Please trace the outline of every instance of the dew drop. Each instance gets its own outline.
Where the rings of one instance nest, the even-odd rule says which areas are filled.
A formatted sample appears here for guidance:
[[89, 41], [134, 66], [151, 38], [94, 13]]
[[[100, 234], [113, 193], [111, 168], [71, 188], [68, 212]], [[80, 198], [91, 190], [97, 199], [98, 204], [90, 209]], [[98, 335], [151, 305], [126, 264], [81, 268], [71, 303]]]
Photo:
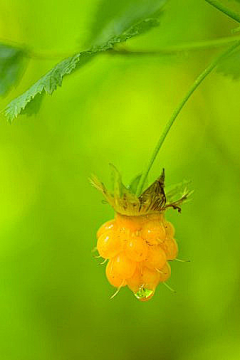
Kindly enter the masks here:
[[138, 300], [143, 301], [147, 301], [151, 299], [154, 294], [154, 290], [146, 289], [142, 287], [135, 293], [134, 294], [135, 296]]

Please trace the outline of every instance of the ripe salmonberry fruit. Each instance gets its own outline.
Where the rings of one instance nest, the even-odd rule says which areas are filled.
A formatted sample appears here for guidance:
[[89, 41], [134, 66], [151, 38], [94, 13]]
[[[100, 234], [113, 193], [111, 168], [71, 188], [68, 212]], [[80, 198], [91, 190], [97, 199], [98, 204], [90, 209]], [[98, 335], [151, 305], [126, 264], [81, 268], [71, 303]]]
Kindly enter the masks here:
[[174, 237], [175, 233], [175, 230], [172, 224], [168, 221], [164, 221], [164, 224], [163, 225], [165, 229], [166, 233], [166, 234], [169, 238]]
[[128, 279], [127, 280], [127, 284], [130, 289], [131, 290], [135, 293], [137, 293], [140, 288], [142, 284], [142, 271], [140, 266], [138, 265], [137, 264], [134, 274]]
[[171, 268], [168, 262], [164, 265], [164, 266], [159, 272], [159, 282], [164, 282], [168, 280], [171, 275]]
[[176, 258], [178, 254], [178, 246], [176, 240], [172, 238], [167, 238], [161, 242], [160, 243], [160, 247], [162, 248], [166, 255], [166, 259], [168, 260], [172, 260], [176, 259]]
[[110, 230], [105, 232], [98, 238], [97, 247], [97, 249], [99, 253], [100, 256], [106, 259], [109, 259], [113, 257], [118, 254], [121, 250], [121, 246], [122, 244], [121, 240], [120, 235]]
[[165, 194], [164, 187], [164, 171], [158, 179], [138, 197], [135, 194], [132, 190], [132, 185], [127, 188], [122, 184], [120, 173], [112, 166], [114, 183], [114, 192], [109, 192], [101, 182], [95, 176], [92, 180], [93, 185], [102, 192], [105, 198], [115, 211], [115, 219], [109, 221], [102, 225], [97, 233], [97, 248], [100, 255], [105, 259], [109, 259], [106, 269], [106, 275], [108, 280], [111, 285], [119, 289], [126, 285], [140, 301], [148, 301], [154, 294], [156, 289], [159, 284], [168, 280], [171, 274], [171, 268], [168, 261], [175, 259], [178, 253], [178, 245], [174, 238], [175, 232], [173, 225], [165, 219], [165, 213], [168, 208], [172, 208], [180, 210], [180, 206], [187, 198], [189, 194], [185, 189], [180, 199], [173, 201], [176, 191], [171, 190], [169, 193]]
[[126, 255], [133, 261], [140, 262], [146, 259], [148, 254], [148, 246], [146, 242], [140, 237], [134, 236], [130, 238], [129, 238], [127, 242], [126, 243], [126, 247], [125, 252], [126, 250]]
[[106, 275], [109, 282], [112, 286], [117, 287], [117, 288], [122, 287], [126, 285], [126, 281], [116, 273], [113, 269], [113, 264], [112, 260], [110, 260], [107, 265], [106, 268]]
[[98, 238], [104, 233], [107, 231], [112, 230], [114, 229], [116, 221], [115, 220], [115, 219], [108, 221], [102, 225], [99, 229], [97, 233], [97, 238]]
[[159, 221], [150, 221], [148, 222], [147, 222], [141, 231], [141, 236], [148, 242], [153, 245], [153, 244], [157, 244], [159, 241], [160, 240], [165, 239], [166, 235], [166, 233], [164, 225]]
[[119, 229], [128, 231], [129, 232], [136, 232], [141, 230], [141, 219], [137, 218], [134, 216], [129, 216], [118, 214], [116, 216], [116, 223]]
[[143, 287], [153, 291], [155, 291], [156, 288], [159, 282], [160, 277], [158, 271], [154, 269], [150, 269], [144, 266], [142, 274], [142, 279]]
[[136, 262], [129, 259], [126, 254], [125, 252], [122, 252], [112, 259], [112, 264], [113, 272], [118, 275], [124, 279], [127, 279], [133, 276], [134, 272], [136, 268]]
[[167, 259], [164, 250], [159, 246], [161, 245], [153, 245], [155, 246], [150, 246], [149, 249], [147, 259], [145, 263], [146, 266], [151, 269], [161, 269], [165, 264]]

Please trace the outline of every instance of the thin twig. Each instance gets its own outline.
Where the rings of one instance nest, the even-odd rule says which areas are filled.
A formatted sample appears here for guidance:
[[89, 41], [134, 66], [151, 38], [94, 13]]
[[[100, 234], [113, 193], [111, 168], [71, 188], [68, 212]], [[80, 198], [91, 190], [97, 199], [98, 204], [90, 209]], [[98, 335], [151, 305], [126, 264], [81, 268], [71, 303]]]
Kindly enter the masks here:
[[219, 63], [222, 59], [226, 57], [234, 50], [240, 45], [240, 41], [238, 41], [225, 51], [218, 56], [197, 78], [188, 91], [175, 110], [166, 125], [160, 137], [151, 157], [147, 165], [139, 182], [138, 187], [136, 193], [137, 197], [141, 195], [143, 188], [149, 172], [162, 146], [166, 137], [168, 134], [177, 117], [188, 100], [194, 92], [202, 82], [212, 71]]

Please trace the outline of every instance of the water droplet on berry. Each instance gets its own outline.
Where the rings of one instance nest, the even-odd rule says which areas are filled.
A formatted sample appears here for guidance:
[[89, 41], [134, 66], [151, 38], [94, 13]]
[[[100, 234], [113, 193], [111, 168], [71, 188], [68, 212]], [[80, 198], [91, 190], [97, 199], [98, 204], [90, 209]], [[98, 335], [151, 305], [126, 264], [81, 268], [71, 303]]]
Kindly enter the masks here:
[[144, 289], [146, 288], [142, 288], [140, 289], [135, 293], [134, 294], [137, 299], [141, 301], [147, 301], [151, 299], [154, 294], [154, 290]]

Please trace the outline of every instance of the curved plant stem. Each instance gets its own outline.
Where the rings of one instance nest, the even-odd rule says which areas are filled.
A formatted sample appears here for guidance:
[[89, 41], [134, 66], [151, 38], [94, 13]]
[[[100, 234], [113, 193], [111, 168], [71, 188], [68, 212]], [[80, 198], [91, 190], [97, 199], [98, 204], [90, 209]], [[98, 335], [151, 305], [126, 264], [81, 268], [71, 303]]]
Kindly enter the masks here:
[[151, 168], [162, 146], [164, 141], [172, 126], [177, 117], [184, 106], [188, 100], [194, 92], [202, 82], [212, 71], [216, 67], [220, 61], [228, 55], [236, 48], [240, 45], [240, 41], [238, 41], [229, 48], [224, 52], [219, 55], [198, 77], [193, 84], [175, 110], [172, 115], [170, 119], [167, 123], [160, 137], [158, 142], [148, 163], [141, 177], [136, 193], [137, 196], [140, 196], [142, 192], [146, 179]]
[[240, 36], [233, 36], [229, 37], [224, 37], [216, 39], [206, 40], [194, 42], [184, 43], [177, 45], [169, 46], [161, 48], [154, 50], [135, 50], [137, 49], [132, 50], [125, 47], [117, 47], [113, 50], [109, 50], [108, 54], [117, 55], [125, 55], [129, 56], [134, 55], [175, 55], [173, 54], [189, 51], [201, 50], [212, 49], [220, 47], [229, 45], [234, 42], [240, 40]]
[[231, 18], [235, 20], [240, 23], [240, 15], [234, 11], [230, 9], [217, 0], [204, 0], [207, 2], [211, 5], [213, 6]]

